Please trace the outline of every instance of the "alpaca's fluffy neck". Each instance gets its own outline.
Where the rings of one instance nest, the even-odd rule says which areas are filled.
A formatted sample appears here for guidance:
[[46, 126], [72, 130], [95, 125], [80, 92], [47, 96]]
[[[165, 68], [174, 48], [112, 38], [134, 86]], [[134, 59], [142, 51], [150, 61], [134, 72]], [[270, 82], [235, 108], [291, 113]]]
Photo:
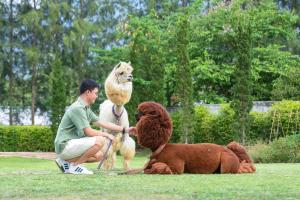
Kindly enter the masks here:
[[123, 105], [118, 105], [114, 104], [115, 111], [118, 115], [119, 114], [123, 111]]

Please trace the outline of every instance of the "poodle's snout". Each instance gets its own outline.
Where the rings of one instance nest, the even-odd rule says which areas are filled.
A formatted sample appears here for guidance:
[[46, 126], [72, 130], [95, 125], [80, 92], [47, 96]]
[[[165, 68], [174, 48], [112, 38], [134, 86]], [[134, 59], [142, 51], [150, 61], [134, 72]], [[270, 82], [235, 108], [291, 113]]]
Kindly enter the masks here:
[[141, 111], [137, 111], [139, 112], [135, 114], [136, 122], [139, 122], [140, 118], [144, 115]]

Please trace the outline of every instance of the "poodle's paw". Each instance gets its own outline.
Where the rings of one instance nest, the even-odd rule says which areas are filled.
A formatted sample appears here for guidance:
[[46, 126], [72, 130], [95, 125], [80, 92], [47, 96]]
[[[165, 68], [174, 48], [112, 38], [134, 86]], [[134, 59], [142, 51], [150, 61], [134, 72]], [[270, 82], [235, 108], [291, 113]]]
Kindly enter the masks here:
[[238, 173], [253, 173], [256, 171], [256, 167], [252, 164], [254, 163], [246, 163], [246, 162], [244, 159], [240, 164], [239, 170]]
[[167, 164], [160, 162], [158, 162], [153, 164], [152, 163], [151, 168], [147, 169], [144, 170], [144, 173], [147, 174], [173, 174], [172, 170], [170, 168]]

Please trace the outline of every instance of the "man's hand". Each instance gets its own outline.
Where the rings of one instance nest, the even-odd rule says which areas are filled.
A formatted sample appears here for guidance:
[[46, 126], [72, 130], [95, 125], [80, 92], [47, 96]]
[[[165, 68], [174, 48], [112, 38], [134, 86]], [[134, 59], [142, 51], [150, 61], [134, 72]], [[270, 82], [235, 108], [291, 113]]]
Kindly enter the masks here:
[[115, 141], [115, 137], [113, 135], [106, 133], [105, 133], [104, 137], [106, 137], [112, 141], [113, 144]]
[[127, 131], [129, 134], [137, 137], [137, 132], [136, 127], [130, 127], [126, 129], [126, 133]]

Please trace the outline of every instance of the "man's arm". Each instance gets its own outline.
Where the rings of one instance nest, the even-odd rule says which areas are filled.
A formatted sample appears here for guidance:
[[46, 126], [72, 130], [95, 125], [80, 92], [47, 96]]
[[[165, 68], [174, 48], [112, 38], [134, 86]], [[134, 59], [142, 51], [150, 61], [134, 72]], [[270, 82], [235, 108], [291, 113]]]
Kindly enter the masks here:
[[96, 136], [101, 136], [106, 137], [112, 140], [113, 141], [115, 140], [114, 136], [105, 132], [104, 132], [90, 128], [91, 127], [86, 127], [88, 128], [84, 128], [83, 130], [86, 135], [91, 137]]
[[95, 122], [94, 123], [94, 124], [100, 127], [104, 127], [103, 128], [117, 132], [121, 132], [123, 131], [123, 127], [117, 125], [109, 122], [104, 122], [99, 120]]
[[124, 132], [125, 131], [127, 133], [129, 133], [135, 135], [131, 132], [135, 132], [135, 127], [131, 127], [127, 128], [123, 127], [117, 125], [109, 122], [104, 122], [99, 120], [93, 123], [93, 124], [106, 129], [118, 132], [123, 132], [123, 129], [125, 128]]

